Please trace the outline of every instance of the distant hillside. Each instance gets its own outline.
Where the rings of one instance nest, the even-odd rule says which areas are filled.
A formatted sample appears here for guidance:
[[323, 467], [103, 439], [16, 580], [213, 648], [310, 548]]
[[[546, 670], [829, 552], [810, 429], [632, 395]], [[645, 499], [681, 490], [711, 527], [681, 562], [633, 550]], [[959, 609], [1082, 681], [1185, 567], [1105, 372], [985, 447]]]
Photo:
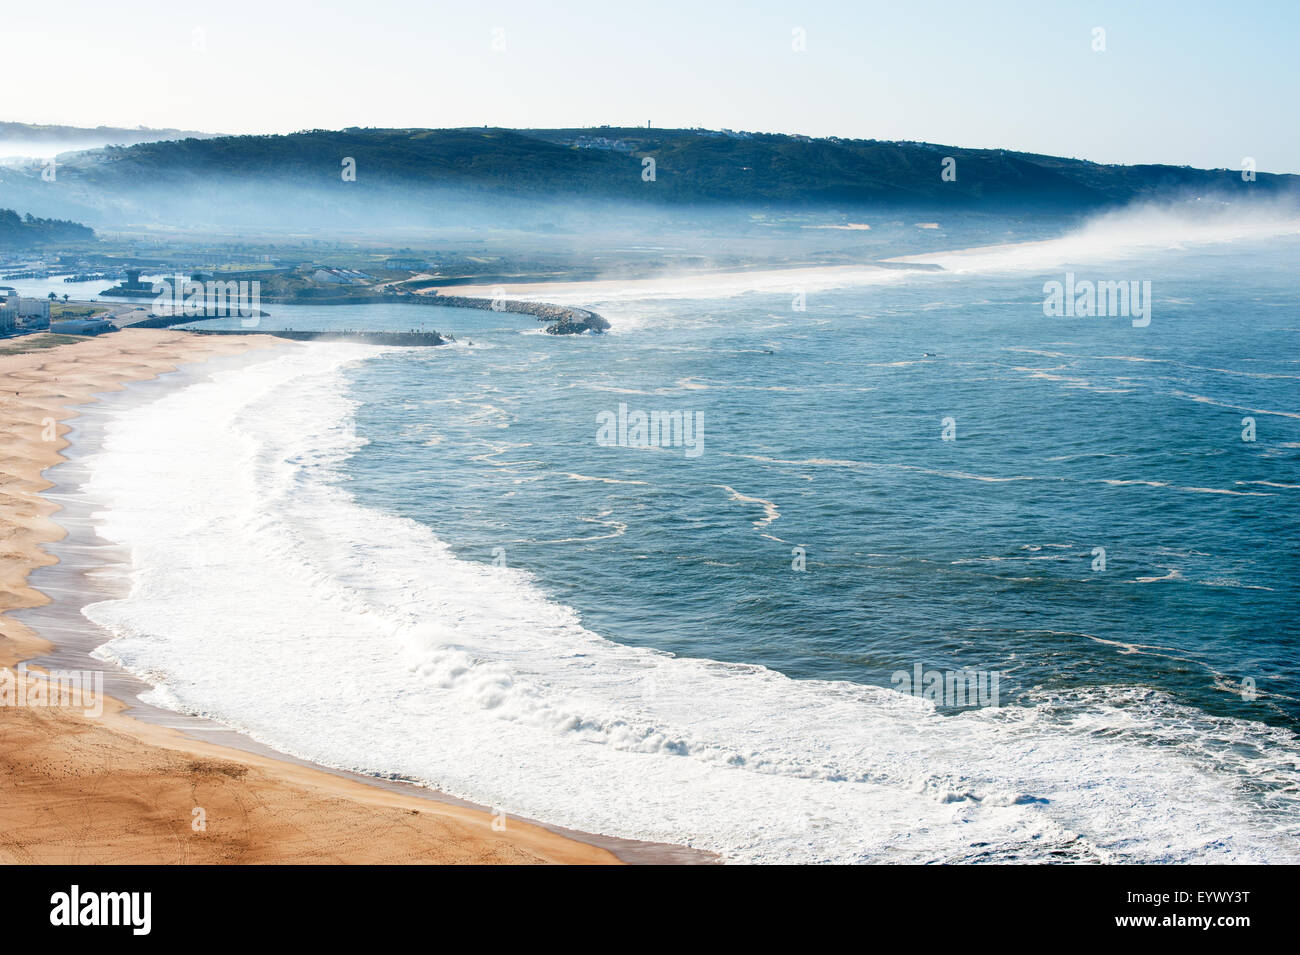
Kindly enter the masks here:
[[[978, 150], [921, 143], [812, 138], [785, 135], [623, 128], [551, 130], [461, 129], [349, 129], [338, 131], [309, 131], [280, 136], [245, 136], [149, 143], [109, 150], [73, 168], [91, 184], [111, 188], [142, 182], [160, 186], [206, 176], [286, 180], [332, 186], [340, 182], [340, 160], [352, 156], [358, 165], [355, 186], [455, 186], [504, 195], [633, 199], [667, 203], [755, 202], [813, 204], [851, 204], [875, 202], [974, 205], [1045, 206], [1070, 209], [1099, 206], [1170, 193], [1258, 194], [1295, 189], [1300, 177], [1259, 174], [1257, 182], [1243, 183], [1239, 171], [1153, 165], [1119, 166], [1002, 150]], [[947, 156], [955, 160], [956, 181], [941, 179], [941, 164]], [[644, 159], [655, 160], [655, 181], [643, 180]]]
[[[194, 138], [98, 148], [59, 157], [56, 179], [43, 179], [40, 160], [0, 166], [0, 206], [29, 209], [42, 215], [91, 223], [103, 230], [223, 230], [234, 234], [389, 235], [396, 229], [565, 231], [585, 235], [621, 231], [624, 240], [676, 226], [697, 230], [707, 220], [745, 223], [754, 213], [935, 216], [939, 214], [1075, 216], [1141, 199], [1265, 199], [1299, 192], [1300, 177], [1259, 174], [1255, 182], [1244, 183], [1238, 171], [1166, 166], [1118, 166], [1001, 150], [977, 150], [931, 144], [708, 131], [602, 127], [593, 129], [513, 130], [492, 128], [315, 130], [283, 135]], [[344, 159], [355, 160], [356, 181], [343, 180]], [[940, 174], [951, 157], [957, 178], [946, 182]]]
[[93, 230], [79, 223], [62, 220], [36, 218], [30, 215], [22, 216], [10, 209], [0, 209], [0, 247], [11, 248], [22, 248], [49, 242], [62, 242], [93, 239]]
[[20, 123], [0, 122], [0, 156], [48, 156], [67, 151], [97, 148], [108, 145], [131, 145], [150, 142], [191, 138], [210, 138], [217, 134], [175, 129], [154, 129], [145, 127], [125, 128], [102, 126], [92, 128], [58, 125], [41, 125]]

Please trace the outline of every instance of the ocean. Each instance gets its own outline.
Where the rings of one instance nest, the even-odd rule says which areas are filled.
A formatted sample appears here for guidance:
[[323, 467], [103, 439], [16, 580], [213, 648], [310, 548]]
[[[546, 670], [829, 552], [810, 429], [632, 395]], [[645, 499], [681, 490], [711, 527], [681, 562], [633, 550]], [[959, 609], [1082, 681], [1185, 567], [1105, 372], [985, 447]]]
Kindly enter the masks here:
[[[613, 324], [606, 336], [549, 337], [528, 316], [404, 305], [318, 308], [270, 305], [262, 327], [439, 329], [457, 342], [424, 350], [321, 343], [262, 352], [123, 411], [108, 424], [85, 493], [99, 509], [100, 534], [131, 549], [130, 595], [86, 608], [108, 634], [99, 654], [148, 680], [150, 702], [216, 719], [282, 751], [334, 767], [418, 782], [512, 814], [589, 832], [699, 847], [736, 862], [1275, 862], [1300, 860], [1300, 635], [1295, 622], [1300, 546], [1300, 316], [1295, 299], [1300, 227], [1283, 221], [1208, 228], [1132, 214], [1038, 243], [915, 258], [943, 270], [832, 269], [582, 287], [557, 285], [545, 300], [593, 307]], [[1146, 315], [1046, 316], [1044, 284], [1149, 284]]]

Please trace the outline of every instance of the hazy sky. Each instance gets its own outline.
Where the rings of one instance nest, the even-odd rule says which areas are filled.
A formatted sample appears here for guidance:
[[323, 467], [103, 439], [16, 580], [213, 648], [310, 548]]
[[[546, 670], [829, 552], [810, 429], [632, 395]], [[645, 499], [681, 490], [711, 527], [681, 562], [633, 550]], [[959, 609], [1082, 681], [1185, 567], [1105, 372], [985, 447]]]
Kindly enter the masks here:
[[[5, 60], [0, 120], [79, 125], [164, 126], [224, 132], [275, 132], [348, 126], [585, 126], [603, 124], [712, 127], [884, 139], [913, 139], [973, 147], [1007, 147], [1109, 162], [1155, 162], [1236, 168], [1250, 155], [1263, 171], [1300, 172], [1300, 64], [1300, 0], [1253, 2], [852, 2], [677, 2], [673, 0], [443, 3], [436, 0], [233, 0], [204, 4], [173, 0], [6, 4], [0, 35]], [[1104, 29], [1105, 51], [1093, 51], [1096, 27]], [[807, 48], [797, 52], [795, 29], [803, 29]]]

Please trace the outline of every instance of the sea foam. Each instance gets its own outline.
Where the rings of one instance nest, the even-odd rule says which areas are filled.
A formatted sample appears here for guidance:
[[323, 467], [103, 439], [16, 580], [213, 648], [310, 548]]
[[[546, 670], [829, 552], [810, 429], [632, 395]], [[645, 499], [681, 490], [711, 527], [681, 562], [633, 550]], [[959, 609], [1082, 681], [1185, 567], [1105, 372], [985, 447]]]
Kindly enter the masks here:
[[316, 343], [190, 384], [112, 419], [85, 492], [99, 507], [100, 532], [132, 552], [130, 595], [88, 606], [85, 613], [113, 636], [98, 652], [151, 682], [151, 702], [220, 721], [288, 754], [377, 776], [407, 778], [512, 813], [590, 832], [703, 847], [734, 861], [1298, 861], [1296, 818], [1300, 754], [1293, 733], [1256, 723], [1212, 717], [1147, 689], [1112, 687], [1019, 706], [940, 715], [925, 701], [876, 686], [790, 678], [767, 668], [690, 658], [619, 644], [584, 627], [576, 611], [549, 598], [526, 572], [458, 559], [430, 526], [359, 505], [340, 481], [349, 456], [367, 452], [354, 430], [348, 371], [357, 361], [384, 361], [382, 349]]

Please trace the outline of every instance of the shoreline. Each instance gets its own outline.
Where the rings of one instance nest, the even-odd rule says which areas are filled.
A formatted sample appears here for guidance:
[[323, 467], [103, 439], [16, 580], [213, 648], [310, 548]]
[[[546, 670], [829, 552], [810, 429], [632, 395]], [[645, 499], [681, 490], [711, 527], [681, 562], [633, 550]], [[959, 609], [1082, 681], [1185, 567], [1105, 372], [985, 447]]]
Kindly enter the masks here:
[[[0, 493], [23, 495], [28, 507], [0, 526], [4, 548], [0, 598], [0, 666], [103, 671], [103, 714], [92, 718], [76, 708], [0, 707], [0, 735], [11, 755], [0, 760], [0, 781], [9, 792], [0, 813], [8, 836], [0, 842], [0, 860], [31, 862], [260, 862], [673, 863], [714, 861], [714, 856], [687, 848], [603, 837], [512, 817], [498, 819], [486, 808], [409, 781], [371, 777], [334, 769], [282, 754], [218, 723], [148, 705], [135, 698], [150, 685], [88, 654], [108, 639], [80, 612], [83, 605], [119, 594], [128, 557], [97, 536], [92, 504], [77, 493], [102, 420], [132, 398], [115, 393], [112, 407], [100, 403], [108, 392], [145, 394], [174, 385], [175, 375], [201, 375], [217, 361], [246, 360], [251, 353], [285, 347], [266, 337], [205, 336], [139, 329], [44, 351], [0, 357], [0, 375], [53, 393], [26, 402], [36, 421], [25, 421], [8, 393], [0, 396], [8, 420], [37, 432], [57, 418], [58, 441], [23, 440], [11, 427], [0, 438], [5, 460]], [[103, 370], [72, 387], [57, 373], [114, 354], [131, 359], [118, 373]], [[101, 836], [59, 828], [69, 801], [105, 829]], [[189, 804], [202, 805], [210, 825], [202, 834], [192, 830]], [[228, 822], [233, 814], [243, 820], [231, 846]], [[141, 788], [159, 790], [158, 800], [141, 804]], [[313, 813], [309, 837], [300, 817]], [[219, 838], [207, 834], [226, 824]]]
[[[318, 306], [439, 305], [451, 308], [487, 308], [547, 320], [536, 309], [550, 309], [563, 326], [565, 314], [580, 320], [594, 314], [588, 303], [624, 297], [688, 298], [763, 292], [786, 292], [793, 284], [815, 289], [848, 287], [892, 280], [909, 273], [942, 273], [945, 269], [922, 259], [969, 251], [958, 249], [849, 263], [803, 264], [789, 266], [772, 263], [614, 277], [554, 275], [548, 278], [495, 276], [489, 279], [479, 276], [455, 277], [444, 282], [433, 276], [417, 275], [390, 285], [413, 284], [410, 294], [395, 296], [327, 296], [298, 300], [263, 294], [260, 300], [263, 305], [299, 307]], [[111, 289], [75, 301], [141, 311], [152, 295], [107, 294]], [[147, 317], [122, 327], [169, 327], [195, 322], [194, 317], [172, 320]], [[502, 294], [520, 296], [497, 309], [490, 304]], [[1028, 240], [1024, 245], [1036, 245], [1053, 240]], [[972, 247], [971, 251], [981, 251], [994, 246]]]
[[688, 271], [631, 278], [554, 279], [549, 281], [501, 282], [486, 284], [473, 280], [455, 285], [457, 293], [485, 296], [504, 294], [535, 300], [547, 295], [563, 306], [571, 298], [600, 302], [626, 297], [683, 298], [725, 296], [755, 292], [788, 292], [793, 287], [834, 288], [894, 280], [907, 273], [944, 271], [926, 264], [881, 259], [863, 263], [740, 268]]

